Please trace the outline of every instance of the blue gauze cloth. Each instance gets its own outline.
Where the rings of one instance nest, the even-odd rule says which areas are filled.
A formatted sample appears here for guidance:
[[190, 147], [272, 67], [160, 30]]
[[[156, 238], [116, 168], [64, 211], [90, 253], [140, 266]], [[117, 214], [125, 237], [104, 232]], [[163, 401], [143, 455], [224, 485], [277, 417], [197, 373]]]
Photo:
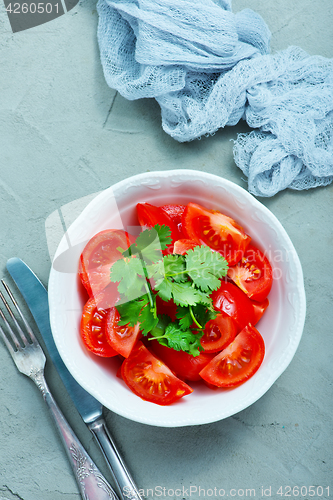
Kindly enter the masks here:
[[253, 130], [247, 134], [238, 134], [234, 144], [234, 156], [236, 164], [248, 178], [248, 190], [256, 196], [271, 196], [286, 188], [298, 190], [327, 185], [333, 181], [333, 60], [317, 56], [310, 56], [298, 47], [291, 47], [271, 55], [269, 46], [271, 34], [263, 19], [249, 8], [235, 14], [231, 10], [231, 0], [99, 0], [97, 8], [99, 13], [98, 40], [106, 83], [127, 99], [155, 98], [161, 107], [162, 125], [165, 132], [180, 142], [189, 141], [215, 132], [221, 128], [237, 124], [243, 118]]

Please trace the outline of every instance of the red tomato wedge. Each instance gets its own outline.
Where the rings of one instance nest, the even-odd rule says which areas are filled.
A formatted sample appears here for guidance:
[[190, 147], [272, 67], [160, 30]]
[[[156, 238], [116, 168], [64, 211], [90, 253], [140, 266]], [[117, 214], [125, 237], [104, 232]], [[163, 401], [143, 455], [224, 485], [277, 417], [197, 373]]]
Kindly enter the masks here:
[[133, 327], [126, 325], [122, 326], [118, 324], [120, 317], [119, 313], [115, 307], [110, 309], [107, 317], [106, 330], [106, 337], [108, 342], [112, 348], [124, 357], [127, 358], [130, 354], [136, 342], [141, 335], [139, 322]]
[[186, 205], [169, 204], [170, 205], [164, 205], [160, 208], [164, 211], [165, 211], [175, 224], [180, 232], [182, 232], [182, 216], [186, 207]]
[[107, 288], [95, 297], [91, 297], [84, 306], [80, 327], [80, 332], [81, 338], [88, 350], [101, 357], [111, 357], [116, 355], [119, 353], [111, 347], [107, 340], [106, 331], [106, 325], [109, 312], [113, 306], [114, 298], [110, 302], [108, 299]]
[[121, 375], [124, 381], [133, 392], [144, 400], [164, 406], [174, 403], [184, 396], [194, 391], [184, 382], [175, 376], [171, 370], [160, 360], [156, 357], [139, 341], [131, 353], [129, 357], [124, 360], [121, 367]]
[[213, 301], [213, 305], [216, 310], [223, 312], [232, 317], [236, 322], [241, 331], [248, 323], [255, 324], [255, 315], [252, 301], [247, 296], [244, 292], [233, 283], [226, 281], [221, 281], [220, 288], [213, 292], [211, 295]]
[[239, 224], [231, 218], [217, 211], [207, 209], [195, 203], [189, 203], [184, 212], [182, 222], [182, 227], [186, 238], [194, 240], [201, 244], [207, 245], [214, 250], [222, 254], [228, 262], [229, 265], [235, 265], [240, 259], [252, 239], [247, 235]]
[[267, 297], [263, 302], [258, 302], [252, 301], [254, 312], [254, 320], [253, 325], [256, 325], [263, 315], [269, 305], [269, 301]]
[[111, 230], [101, 231], [91, 238], [85, 247], [80, 257], [79, 266], [79, 275], [82, 283], [90, 296], [98, 293], [110, 283], [110, 268], [115, 261], [122, 257], [122, 255], [118, 248], [127, 249], [134, 241], [133, 237], [123, 230]]
[[215, 356], [211, 362], [200, 372], [201, 377], [209, 384], [225, 388], [237, 386], [243, 383], [255, 374], [261, 365], [265, 354], [265, 346], [264, 341], [257, 329], [250, 325], [248, 325], [240, 332], [232, 343], [225, 349]]
[[233, 318], [222, 311], [222, 312], [217, 315], [215, 319], [208, 321], [205, 326], [204, 333], [201, 339], [201, 344], [207, 354], [208, 353], [217, 352], [222, 350], [233, 341], [235, 337], [238, 332], [238, 328], [236, 323]]
[[257, 248], [252, 245], [248, 247], [240, 261], [234, 266], [233, 266], [228, 269], [228, 276], [250, 299], [262, 302], [267, 296], [271, 290], [273, 279], [273, 275], [272, 268], [266, 256]]
[[198, 245], [197, 241], [186, 239], [179, 239], [174, 243], [173, 252], [173, 253], [182, 255], [186, 254], [188, 250], [192, 249], [196, 246], [198, 246]]
[[179, 377], [184, 380], [191, 381], [197, 381], [201, 380], [199, 373], [212, 359], [215, 355], [203, 352], [196, 356], [195, 357], [183, 351], [177, 351], [161, 344], [155, 340], [149, 341], [149, 343], [154, 353]]
[[160, 207], [155, 206], [148, 203], [138, 203], [136, 207], [138, 219], [141, 226], [151, 228], [157, 224], [161, 225], [165, 225], [169, 227], [171, 231], [171, 235], [173, 242], [181, 237], [181, 233], [179, 231], [177, 226], [167, 212]]

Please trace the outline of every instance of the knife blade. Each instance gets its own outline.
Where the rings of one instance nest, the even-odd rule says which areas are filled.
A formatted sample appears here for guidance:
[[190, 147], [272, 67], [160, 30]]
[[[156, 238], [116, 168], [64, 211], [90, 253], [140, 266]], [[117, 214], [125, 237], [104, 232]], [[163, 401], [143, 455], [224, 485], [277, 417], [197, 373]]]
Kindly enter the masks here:
[[20, 291], [32, 314], [42, 337], [49, 355], [59, 374], [77, 410], [95, 438], [105, 458], [117, 486], [119, 495], [122, 500], [143, 500], [136, 485], [121, 456], [103, 418], [103, 407], [97, 400], [78, 384], [65, 365], [59, 353], [53, 338], [49, 316], [48, 294], [46, 289], [32, 270], [20, 259], [15, 257], [8, 260], [6, 266], [9, 273]]

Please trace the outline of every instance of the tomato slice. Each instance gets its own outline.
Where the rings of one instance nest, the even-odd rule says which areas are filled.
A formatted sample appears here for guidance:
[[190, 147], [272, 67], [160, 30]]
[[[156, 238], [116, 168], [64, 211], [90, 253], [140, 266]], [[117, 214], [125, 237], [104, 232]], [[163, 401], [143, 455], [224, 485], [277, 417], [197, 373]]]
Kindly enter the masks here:
[[79, 275], [82, 283], [86, 289], [90, 297], [98, 293], [110, 283], [110, 269], [113, 263], [122, 257], [122, 255], [118, 248], [126, 249], [134, 242], [134, 238], [126, 232], [122, 230], [114, 230], [110, 229], [99, 232], [89, 240], [80, 257], [79, 266]]
[[118, 324], [120, 317], [118, 310], [114, 307], [110, 309], [107, 317], [106, 330], [106, 336], [107, 340], [111, 347], [124, 357], [127, 358], [132, 350], [137, 340], [141, 335], [139, 322], [133, 327], [126, 325], [122, 326]]
[[186, 254], [188, 250], [192, 249], [196, 246], [198, 246], [198, 245], [197, 241], [188, 239], [179, 239], [175, 243], [174, 242], [173, 253], [182, 255]]
[[200, 244], [204, 244], [222, 254], [228, 262], [229, 265], [235, 265], [240, 259], [252, 239], [246, 234], [241, 226], [234, 220], [218, 211], [209, 210], [195, 203], [189, 203], [184, 212], [182, 222], [183, 231], [187, 239], [195, 240]]
[[259, 249], [251, 245], [246, 250], [241, 260], [236, 265], [229, 268], [228, 271], [228, 277], [251, 299], [261, 302], [266, 298], [270, 291], [272, 286], [273, 278], [272, 268], [268, 259]]
[[214, 308], [219, 311], [224, 312], [235, 320], [240, 330], [242, 330], [248, 323], [255, 324], [255, 315], [252, 301], [247, 296], [244, 292], [233, 283], [226, 281], [221, 281], [220, 288], [212, 293], [211, 297], [213, 301]]
[[172, 404], [184, 396], [194, 391], [184, 382], [175, 376], [172, 372], [162, 361], [157, 358], [139, 341], [131, 352], [130, 356], [123, 361], [121, 368], [121, 374], [124, 381], [133, 392], [144, 400], [164, 406]]
[[216, 318], [209, 321], [205, 324], [204, 334], [201, 339], [201, 344], [205, 352], [210, 352], [209, 353], [221, 351], [223, 349], [233, 341], [235, 337], [238, 332], [238, 328], [236, 323], [233, 318], [222, 311], [216, 317]]
[[199, 373], [213, 358], [214, 354], [202, 352], [197, 356], [195, 357], [188, 353], [183, 351], [177, 351], [161, 344], [156, 339], [149, 342], [154, 353], [179, 377], [184, 380], [191, 381], [197, 381], [201, 380]]
[[83, 309], [80, 326], [80, 332], [81, 338], [88, 350], [101, 357], [111, 357], [116, 355], [119, 353], [111, 347], [107, 340], [106, 331], [106, 325], [109, 312], [112, 307], [114, 302], [113, 293], [112, 294], [112, 299], [109, 301], [107, 289], [106, 289], [96, 296], [89, 298]]
[[164, 211], [165, 211], [175, 224], [177, 227], [180, 233], [182, 233], [182, 216], [186, 207], [186, 205], [173, 204], [168, 204], [170, 205], [164, 205], [160, 208]]
[[261, 335], [255, 327], [248, 325], [240, 332], [232, 343], [225, 349], [215, 356], [211, 362], [200, 372], [201, 377], [208, 383], [220, 387], [233, 387], [243, 383], [255, 374], [261, 365], [264, 358], [265, 350], [265, 346], [264, 341]]
[[165, 225], [169, 227], [171, 231], [171, 237], [173, 241], [174, 241], [182, 237], [182, 236], [177, 226], [167, 212], [160, 207], [155, 206], [148, 203], [138, 203], [136, 207], [138, 219], [141, 226], [151, 228], [157, 224], [161, 225]]
[[254, 311], [254, 318], [253, 325], [256, 325], [263, 315], [269, 305], [269, 301], [267, 297], [263, 302], [258, 302], [252, 301], [252, 303]]

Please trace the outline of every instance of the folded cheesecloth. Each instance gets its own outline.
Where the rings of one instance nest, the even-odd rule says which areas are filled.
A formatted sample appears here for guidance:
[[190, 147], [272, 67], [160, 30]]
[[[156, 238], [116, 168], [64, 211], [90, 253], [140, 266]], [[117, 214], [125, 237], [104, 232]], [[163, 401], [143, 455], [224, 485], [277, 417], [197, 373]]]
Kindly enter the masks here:
[[248, 178], [248, 191], [257, 196], [271, 196], [286, 188], [298, 190], [327, 185], [333, 181], [333, 60], [318, 56], [310, 56], [298, 47], [289, 47], [285, 50], [270, 55], [270, 31], [262, 18], [249, 8], [235, 14], [231, 11], [231, 0], [98, 0], [98, 40], [104, 73], [107, 84], [129, 100], [153, 98], [160, 104], [163, 130], [180, 143], [215, 133], [219, 128], [236, 125], [242, 118], [254, 130], [245, 134], [239, 134], [234, 142], [234, 158], [237, 165]]

